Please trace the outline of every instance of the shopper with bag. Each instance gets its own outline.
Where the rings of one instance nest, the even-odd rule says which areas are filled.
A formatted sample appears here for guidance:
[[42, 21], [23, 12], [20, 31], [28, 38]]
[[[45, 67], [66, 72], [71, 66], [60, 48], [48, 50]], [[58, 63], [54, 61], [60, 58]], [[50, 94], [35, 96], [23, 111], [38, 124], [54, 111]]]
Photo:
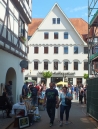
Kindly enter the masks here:
[[72, 93], [71, 95], [68, 91], [67, 93], [67, 88], [65, 85], [62, 89], [62, 92], [60, 96], [60, 100], [59, 103], [61, 103], [60, 108], [60, 126], [64, 125], [63, 124], [63, 115], [65, 110], [66, 119], [66, 123], [64, 124], [68, 124], [71, 122], [68, 121], [69, 117], [69, 112], [71, 107]]

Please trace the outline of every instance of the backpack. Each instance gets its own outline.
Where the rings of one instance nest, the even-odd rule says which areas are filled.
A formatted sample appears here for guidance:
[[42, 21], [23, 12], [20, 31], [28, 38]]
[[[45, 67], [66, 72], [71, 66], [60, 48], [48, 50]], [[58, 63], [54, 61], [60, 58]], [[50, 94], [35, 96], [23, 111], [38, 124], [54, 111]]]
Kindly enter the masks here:
[[37, 89], [34, 87], [32, 87], [31, 90], [32, 94], [31, 92], [32, 96], [37, 96]]

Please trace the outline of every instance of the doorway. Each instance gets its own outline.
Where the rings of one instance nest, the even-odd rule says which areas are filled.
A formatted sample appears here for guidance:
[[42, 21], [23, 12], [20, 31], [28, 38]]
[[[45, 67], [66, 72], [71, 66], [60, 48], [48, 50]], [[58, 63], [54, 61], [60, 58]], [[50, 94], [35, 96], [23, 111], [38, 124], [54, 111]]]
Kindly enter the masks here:
[[76, 81], [77, 86], [78, 85], [82, 84], [82, 78], [77, 78]]
[[7, 85], [8, 81], [12, 81], [12, 89], [13, 101], [15, 104], [16, 100], [16, 73], [14, 69], [14, 67], [13, 69], [12, 67], [8, 69], [6, 75], [6, 80], [5, 81]]

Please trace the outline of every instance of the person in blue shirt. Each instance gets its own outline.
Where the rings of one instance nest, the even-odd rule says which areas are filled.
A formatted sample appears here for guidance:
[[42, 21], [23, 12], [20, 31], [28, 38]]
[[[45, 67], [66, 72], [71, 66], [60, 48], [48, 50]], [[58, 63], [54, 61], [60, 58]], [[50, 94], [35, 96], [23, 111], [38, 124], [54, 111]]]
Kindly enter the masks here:
[[59, 103], [61, 104], [60, 107], [60, 126], [64, 125], [63, 124], [63, 115], [65, 110], [66, 119], [66, 123], [64, 124], [68, 124], [71, 122], [68, 121], [69, 117], [69, 113], [71, 106], [72, 105], [66, 105], [65, 98], [68, 98], [71, 102], [72, 98], [72, 94], [67, 91], [67, 87], [65, 85], [62, 89], [62, 92], [60, 96], [60, 100]]
[[23, 97], [27, 97], [29, 90], [28, 86], [28, 82], [27, 82], [23, 85], [22, 90], [22, 95]]

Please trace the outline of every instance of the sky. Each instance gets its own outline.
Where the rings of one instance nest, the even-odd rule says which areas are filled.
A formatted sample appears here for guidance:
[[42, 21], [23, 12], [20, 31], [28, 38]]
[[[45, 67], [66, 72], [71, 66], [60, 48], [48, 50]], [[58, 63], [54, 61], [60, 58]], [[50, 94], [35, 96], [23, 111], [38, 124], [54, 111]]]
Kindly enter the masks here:
[[87, 23], [88, 21], [88, 0], [32, 0], [32, 18], [45, 18], [54, 5], [55, 3], [59, 3], [58, 4], [62, 10], [68, 18], [81, 18], [85, 20]]

